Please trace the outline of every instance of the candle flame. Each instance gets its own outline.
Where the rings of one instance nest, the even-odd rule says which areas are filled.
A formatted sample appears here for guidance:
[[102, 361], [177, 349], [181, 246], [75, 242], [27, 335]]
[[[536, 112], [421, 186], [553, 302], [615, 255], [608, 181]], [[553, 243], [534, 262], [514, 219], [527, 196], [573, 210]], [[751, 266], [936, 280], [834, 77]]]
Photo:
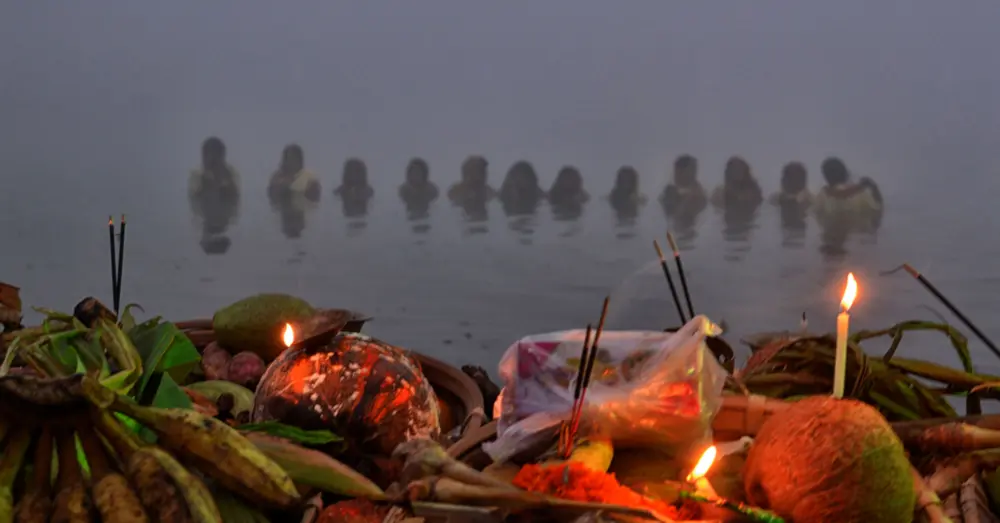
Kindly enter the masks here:
[[717, 447], [713, 445], [704, 451], [698, 462], [687, 478], [689, 481], [693, 481], [705, 476], [715, 461], [717, 454]]
[[290, 347], [294, 343], [295, 339], [295, 333], [293, 328], [290, 324], [286, 323], [285, 329], [283, 335], [283, 341], [286, 347]]
[[849, 310], [855, 301], [857, 294], [857, 283], [852, 272], [848, 274], [847, 282], [841, 304], [842, 308], [845, 312]]

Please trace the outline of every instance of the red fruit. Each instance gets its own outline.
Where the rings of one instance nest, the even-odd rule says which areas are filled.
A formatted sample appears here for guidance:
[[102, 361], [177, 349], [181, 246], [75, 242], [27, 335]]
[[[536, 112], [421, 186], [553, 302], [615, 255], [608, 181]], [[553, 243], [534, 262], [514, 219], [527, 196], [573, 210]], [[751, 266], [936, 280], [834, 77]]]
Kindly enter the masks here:
[[219, 346], [216, 342], [212, 342], [203, 350], [201, 363], [206, 380], [228, 380], [228, 368], [231, 358], [230, 354], [224, 349]]
[[266, 367], [265, 363], [261, 357], [252, 352], [244, 351], [233, 356], [227, 367], [228, 380], [243, 386], [251, 390], [255, 390], [257, 385], [265, 371]]

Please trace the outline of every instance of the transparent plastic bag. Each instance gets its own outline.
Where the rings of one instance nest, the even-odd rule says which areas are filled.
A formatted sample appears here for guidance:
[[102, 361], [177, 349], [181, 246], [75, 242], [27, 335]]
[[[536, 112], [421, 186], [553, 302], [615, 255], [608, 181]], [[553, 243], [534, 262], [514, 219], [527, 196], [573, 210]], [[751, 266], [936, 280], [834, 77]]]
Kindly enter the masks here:
[[[711, 434], [711, 422], [721, 405], [721, 395], [726, 373], [704, 343], [706, 336], [719, 334], [719, 328], [703, 316], [697, 316], [675, 333], [652, 331], [605, 331], [602, 335], [581, 418], [581, 434], [611, 437], [616, 447], [654, 447], [668, 451], [683, 451], [694, 445], [701, 445]], [[570, 417], [578, 365], [585, 331], [573, 330], [525, 337], [507, 349], [500, 363], [500, 374], [503, 384], [497, 441], [484, 445], [484, 449], [495, 461], [504, 461], [537, 441], [539, 433], [553, 430]]]

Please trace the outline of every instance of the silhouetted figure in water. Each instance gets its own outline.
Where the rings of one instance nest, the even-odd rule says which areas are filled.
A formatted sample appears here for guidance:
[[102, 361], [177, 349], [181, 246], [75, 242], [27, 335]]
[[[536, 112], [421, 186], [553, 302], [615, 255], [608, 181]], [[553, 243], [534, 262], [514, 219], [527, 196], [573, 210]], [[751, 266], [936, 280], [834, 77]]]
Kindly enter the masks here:
[[439, 192], [438, 187], [429, 180], [429, 167], [426, 161], [421, 158], [412, 158], [406, 168], [405, 181], [399, 188], [399, 195], [405, 206], [410, 220], [422, 219], [428, 217], [430, 204], [437, 199]]
[[783, 167], [781, 177], [781, 189], [769, 198], [770, 203], [779, 209], [781, 226], [783, 235], [783, 245], [789, 247], [800, 247], [804, 244], [807, 221], [813, 197], [808, 189], [807, 178], [807, 170], [801, 162], [790, 162]]
[[731, 244], [726, 250], [726, 259], [732, 261], [741, 260], [745, 252], [750, 250], [750, 233], [755, 228], [758, 209], [763, 200], [762, 193], [759, 185], [753, 176], [749, 164], [742, 158], [734, 156], [727, 161], [724, 173], [724, 183], [713, 192], [712, 199], [713, 205], [722, 210], [724, 223], [723, 234], [724, 239]]
[[509, 216], [523, 216], [535, 214], [539, 205], [546, 195], [539, 185], [536, 171], [530, 163], [522, 160], [511, 166], [500, 188], [499, 196], [505, 215]]
[[707, 197], [704, 189], [697, 178], [698, 164], [696, 159], [692, 156], [684, 154], [678, 157], [674, 162], [672, 182], [667, 185], [660, 197], [660, 201], [666, 215], [684, 222], [692, 222], [707, 206]]
[[744, 213], [755, 211], [763, 200], [761, 188], [752, 174], [749, 164], [742, 157], [734, 156], [727, 161], [724, 173], [724, 181], [722, 185], [716, 188], [712, 195], [712, 204], [722, 209], [740, 211]]
[[639, 179], [637, 171], [632, 166], [622, 166], [617, 172], [614, 186], [608, 197], [610, 203], [615, 213], [619, 225], [632, 226], [638, 215], [640, 207], [646, 203], [646, 197], [639, 192]]
[[846, 245], [851, 234], [856, 232], [872, 234], [876, 232], [880, 226], [884, 205], [881, 191], [872, 179], [864, 177], [852, 182], [849, 170], [841, 159], [832, 156], [822, 162], [821, 169], [826, 185], [816, 195], [813, 206], [821, 231], [821, 253], [828, 257], [840, 257], [847, 253]]
[[367, 166], [361, 159], [351, 158], [344, 163], [341, 185], [334, 190], [334, 194], [342, 200], [343, 216], [350, 218], [367, 216], [368, 205], [374, 194], [374, 189], [368, 184]]
[[835, 157], [825, 159], [820, 168], [827, 184], [819, 192], [815, 198], [814, 205], [818, 220], [826, 226], [831, 226], [838, 222], [852, 230], [865, 231], [873, 231], [880, 226], [884, 203], [881, 191], [872, 179], [864, 177], [852, 182], [849, 171], [843, 161]]
[[222, 140], [216, 137], [210, 137], [203, 142], [201, 153], [201, 166], [190, 173], [188, 183], [188, 196], [191, 209], [201, 233], [201, 245], [207, 254], [220, 254], [229, 249], [229, 239], [225, 236], [226, 230], [237, 220], [240, 203], [240, 179], [238, 171], [228, 163], [226, 157], [226, 148]]
[[582, 214], [584, 204], [591, 198], [583, 186], [582, 176], [578, 169], [572, 166], [564, 166], [559, 171], [548, 193], [548, 200], [554, 216], [557, 221], [568, 221], [578, 219]]
[[268, 188], [269, 197], [273, 200], [278, 200], [295, 195], [312, 202], [320, 201], [321, 189], [319, 180], [313, 172], [305, 168], [304, 161], [304, 152], [298, 144], [290, 144], [284, 148], [278, 169], [272, 174]]
[[291, 144], [284, 148], [278, 169], [273, 173], [268, 186], [268, 197], [273, 210], [277, 211], [280, 219], [282, 232], [287, 238], [300, 238], [305, 227], [307, 212], [315, 208], [320, 198], [321, 192], [320, 182], [313, 172], [305, 168], [303, 150], [298, 144]]
[[467, 220], [471, 222], [484, 222], [488, 220], [487, 203], [496, 197], [496, 191], [487, 184], [488, 168], [488, 162], [481, 156], [476, 155], [468, 157], [461, 165], [461, 181], [451, 186], [448, 192], [449, 201], [462, 209]]

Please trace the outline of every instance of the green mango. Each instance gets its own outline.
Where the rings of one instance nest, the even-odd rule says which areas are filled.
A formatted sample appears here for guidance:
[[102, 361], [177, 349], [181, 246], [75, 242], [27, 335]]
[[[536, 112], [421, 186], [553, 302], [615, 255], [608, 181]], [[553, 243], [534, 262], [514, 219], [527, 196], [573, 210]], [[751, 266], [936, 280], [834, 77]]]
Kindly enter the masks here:
[[252, 351], [268, 362], [274, 360], [285, 348], [282, 339], [285, 324], [300, 322], [314, 315], [316, 311], [310, 304], [303, 300], [286, 294], [259, 294], [238, 301], [217, 311], [213, 317], [213, 327], [219, 345], [234, 354], [243, 351]]

